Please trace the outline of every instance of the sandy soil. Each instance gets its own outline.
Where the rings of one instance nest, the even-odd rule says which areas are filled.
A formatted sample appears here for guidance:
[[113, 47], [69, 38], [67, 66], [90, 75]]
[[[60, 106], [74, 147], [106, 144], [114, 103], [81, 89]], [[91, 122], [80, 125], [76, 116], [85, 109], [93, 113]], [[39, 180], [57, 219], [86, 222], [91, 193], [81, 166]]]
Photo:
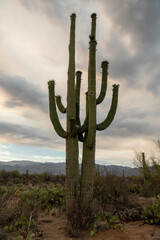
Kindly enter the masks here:
[[[92, 237], [89, 236], [90, 231], [82, 233], [82, 236], [76, 239], [79, 240], [122, 240], [160, 240], [160, 226], [156, 225], [148, 225], [143, 223], [145, 222], [141, 221], [136, 221], [134, 222], [124, 223], [123, 232], [118, 229], [112, 230], [113, 229], [108, 230], [104, 230], [98, 233], [97, 233]], [[47, 215], [43, 213], [43, 215], [40, 215], [38, 219], [37, 226], [38, 233], [37, 234], [33, 239], [38, 240], [72, 240], [76, 238], [67, 237], [66, 230], [66, 219], [64, 215], [62, 214], [55, 216], [57, 215], [51, 216], [53, 215]]]

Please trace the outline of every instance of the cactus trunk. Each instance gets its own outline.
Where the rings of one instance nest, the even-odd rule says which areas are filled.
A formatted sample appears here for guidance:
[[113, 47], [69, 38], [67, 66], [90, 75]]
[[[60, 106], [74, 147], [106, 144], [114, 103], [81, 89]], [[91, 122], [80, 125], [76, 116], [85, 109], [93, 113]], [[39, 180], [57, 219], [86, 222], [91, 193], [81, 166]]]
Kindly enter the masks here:
[[96, 42], [95, 38], [96, 30], [96, 14], [92, 14], [91, 17], [92, 18], [91, 29], [89, 52], [89, 56], [88, 77], [88, 128], [83, 145], [82, 165], [81, 180], [81, 203], [82, 211], [85, 211], [88, 206], [89, 206], [93, 196], [94, 175], [95, 165], [95, 149], [96, 127]]
[[75, 18], [76, 18], [75, 14], [72, 14], [71, 17], [70, 39], [69, 50], [69, 56], [68, 77], [68, 82], [67, 87], [68, 85], [67, 94], [67, 111], [66, 109], [67, 117], [67, 129], [68, 135], [66, 139], [66, 206], [67, 214], [70, 218], [70, 216], [75, 210], [76, 206], [77, 196], [79, 172], [78, 154], [78, 136], [72, 136], [72, 132], [76, 124], [76, 114], [75, 95], [73, 94], [75, 91]]
[[90, 149], [87, 145], [86, 141], [84, 141], [83, 146], [82, 164], [81, 177], [81, 209], [84, 213], [88, 207], [89, 207], [93, 197], [94, 176], [95, 164], [95, 145]]
[[118, 100], [118, 85], [114, 85], [113, 90], [112, 102], [110, 110], [107, 117], [101, 124], [97, 124], [96, 119], [96, 109], [97, 111], [96, 105], [100, 104], [103, 101], [106, 94], [107, 86], [108, 62], [106, 61], [102, 62], [102, 79], [101, 90], [99, 95], [96, 100], [96, 14], [91, 15], [92, 20], [91, 29], [90, 41], [89, 54], [88, 80], [88, 125], [83, 146], [82, 168], [81, 175], [81, 203], [82, 211], [85, 212], [89, 207], [93, 197], [94, 180], [95, 162], [95, 158], [96, 130], [104, 130], [110, 125], [114, 118], [116, 112]]

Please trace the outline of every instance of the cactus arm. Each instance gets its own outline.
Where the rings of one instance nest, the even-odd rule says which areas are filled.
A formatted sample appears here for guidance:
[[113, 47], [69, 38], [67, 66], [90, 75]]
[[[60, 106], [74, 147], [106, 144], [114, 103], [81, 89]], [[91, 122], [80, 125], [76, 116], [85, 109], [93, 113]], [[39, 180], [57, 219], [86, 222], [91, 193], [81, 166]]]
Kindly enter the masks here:
[[54, 81], [50, 81], [48, 82], [49, 94], [49, 102], [50, 118], [54, 128], [58, 135], [62, 137], [62, 138], [66, 138], [67, 137], [67, 133], [62, 127], [57, 114], [55, 99], [55, 83]]
[[77, 71], [76, 74], [76, 86], [75, 95], [76, 111], [76, 117], [77, 125], [75, 126], [74, 127], [72, 135], [73, 136], [78, 133], [78, 140], [81, 142], [85, 141], [84, 140], [84, 138], [82, 134], [79, 130], [81, 126], [80, 117], [80, 94], [81, 78], [82, 73], [81, 71]]
[[56, 95], [56, 100], [57, 106], [60, 112], [62, 113], [66, 113], [66, 109], [63, 105], [61, 100], [61, 96], [59, 94], [57, 97]]
[[79, 118], [80, 112], [80, 93], [81, 79], [82, 72], [81, 71], [77, 71], [76, 74], [76, 84], [75, 97], [76, 109], [76, 113], [77, 125], [81, 126], [80, 125], [80, 116]]
[[79, 133], [83, 134], [83, 133], [87, 131], [88, 127], [88, 116], [86, 116], [86, 117], [83, 124], [79, 129]]
[[101, 131], [107, 128], [108, 128], [108, 127], [112, 122], [116, 113], [118, 102], [118, 95], [119, 85], [113, 85], [113, 93], [111, 106], [108, 114], [106, 118], [102, 123], [98, 124], [97, 125], [97, 130]]
[[95, 143], [96, 129], [96, 45], [97, 43], [95, 39], [96, 23], [96, 14], [92, 14], [91, 16], [92, 20], [92, 25], [90, 38], [89, 57], [88, 77], [88, 107], [89, 111], [88, 118], [88, 128], [87, 143], [88, 147], [92, 148], [93, 147]]
[[88, 92], [86, 92], [86, 116], [84, 122], [82, 126], [80, 126], [79, 130], [79, 134], [80, 132], [81, 134], [87, 131], [88, 129]]
[[78, 129], [78, 138], [80, 142], [83, 142], [84, 140], [84, 138], [82, 134], [86, 131], [87, 123], [83, 124], [81, 128], [80, 115], [80, 94], [81, 78], [82, 73], [81, 71], [77, 71], [76, 74], [76, 90], [75, 92], [76, 96], [75, 94], [76, 110], [76, 114], [77, 124], [78, 125], [74, 126], [74, 129], [72, 134], [74, 137], [73, 133], [76, 134]]
[[108, 64], [110, 64], [106, 61], [103, 61], [102, 64], [102, 80], [100, 93], [97, 99], [96, 98], [96, 103], [97, 105], [101, 103], [104, 99], [106, 94], [107, 86], [107, 82], [108, 68]]
[[[78, 138], [79, 142], [84, 142], [84, 138], [85, 139], [83, 135], [84, 134], [79, 134], [79, 132], [78, 133]], [[77, 130], [79, 131], [79, 129]]]
[[144, 178], [144, 182], [146, 182], [146, 180], [148, 180], [150, 176], [150, 168], [147, 163], [145, 156], [145, 154], [146, 153], [142, 152], [142, 165]]

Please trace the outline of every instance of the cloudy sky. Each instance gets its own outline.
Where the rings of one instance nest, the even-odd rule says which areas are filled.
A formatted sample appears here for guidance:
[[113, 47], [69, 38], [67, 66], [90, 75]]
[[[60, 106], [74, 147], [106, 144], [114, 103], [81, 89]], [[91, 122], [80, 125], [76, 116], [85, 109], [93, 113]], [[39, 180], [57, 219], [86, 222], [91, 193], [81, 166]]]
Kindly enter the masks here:
[[[97, 121], [99, 122], [104, 119], [110, 106], [113, 83], [120, 84], [120, 89], [118, 109], [114, 121], [107, 130], [97, 133], [96, 163], [132, 166], [134, 151], [143, 151], [150, 153], [155, 151], [153, 140], [160, 137], [160, 72], [159, 68], [160, 62], [160, 0], [63, 0], [0, 0], [0, 157], [0, 161], [18, 160], [49, 161], [59, 162], [65, 160], [65, 141], [56, 134], [49, 119], [48, 108], [48, 92], [47, 81], [54, 78], [56, 82], [56, 94], [62, 96], [62, 101], [66, 105], [66, 92], [68, 60], [68, 50], [70, 19], [70, 13], [76, 13], [76, 69], [83, 71], [81, 94], [81, 119], [84, 120], [85, 98], [85, 93], [87, 89], [88, 46], [91, 22], [90, 16], [93, 12], [97, 13], [97, 95], [99, 94], [101, 79], [101, 63], [104, 59], [109, 61], [109, 78], [107, 95], [103, 103], [98, 108]], [[62, 123], [65, 129], [65, 116], [59, 114]]]

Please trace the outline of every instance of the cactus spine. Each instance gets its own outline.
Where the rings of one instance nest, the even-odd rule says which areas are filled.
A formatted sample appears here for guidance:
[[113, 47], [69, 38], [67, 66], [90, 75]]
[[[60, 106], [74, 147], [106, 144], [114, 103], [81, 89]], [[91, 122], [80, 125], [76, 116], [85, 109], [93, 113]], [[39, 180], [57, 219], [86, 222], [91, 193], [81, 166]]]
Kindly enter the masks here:
[[[74, 211], [77, 205], [77, 196], [79, 172], [78, 155], [79, 157], [78, 140], [83, 142], [83, 147], [82, 162], [80, 194], [81, 198], [81, 209], [84, 210], [88, 208], [93, 196], [94, 173], [95, 163], [95, 148], [96, 130], [100, 131], [105, 129], [110, 125], [114, 118], [116, 112], [118, 101], [118, 93], [119, 85], [113, 85], [113, 93], [111, 106], [108, 114], [103, 123], [97, 124], [96, 117], [97, 112], [95, 107], [102, 102], [106, 94], [107, 86], [108, 65], [107, 61], [102, 62], [102, 81], [100, 93], [96, 100], [96, 23], [96, 15], [95, 13], [91, 15], [92, 20], [91, 27], [91, 31], [89, 46], [88, 84], [88, 91], [86, 94], [86, 118], [81, 127], [80, 118], [80, 95], [81, 77], [82, 73], [79, 71], [75, 72], [75, 14], [71, 15], [70, 39], [69, 48], [69, 61], [68, 72], [67, 95], [67, 107], [65, 108], [62, 103], [60, 96], [55, 97], [54, 89], [55, 85], [54, 80], [48, 82], [49, 90], [50, 117], [56, 132], [62, 137], [66, 139], [66, 206], [68, 217]], [[67, 113], [67, 131], [64, 130], [59, 121], [56, 109], [56, 104], [61, 113]], [[75, 81], [75, 74], [76, 76], [76, 84]]]

